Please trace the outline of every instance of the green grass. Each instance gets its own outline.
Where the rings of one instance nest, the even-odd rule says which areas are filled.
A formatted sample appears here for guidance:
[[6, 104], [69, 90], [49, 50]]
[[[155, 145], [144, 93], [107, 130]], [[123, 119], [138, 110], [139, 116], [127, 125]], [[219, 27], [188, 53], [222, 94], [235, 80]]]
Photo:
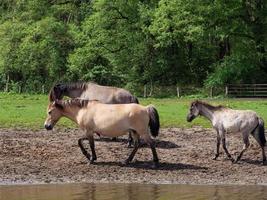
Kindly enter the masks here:
[[[0, 93], [0, 127], [11, 128], [9, 127], [38, 129], [43, 128], [44, 121], [46, 117], [46, 109], [48, 102], [48, 97], [45, 95], [14, 94], [4, 93]], [[179, 99], [175, 98], [164, 98], [160, 99], [150, 98], [145, 99], [139, 98], [141, 104], [145, 105], [152, 104], [156, 107], [160, 115], [161, 127], [191, 127], [197, 125], [205, 127], [210, 127], [210, 122], [202, 117], [196, 119], [191, 123], [186, 122], [186, 117], [189, 105], [194, 99], [190, 98], [183, 98]], [[267, 120], [267, 100], [261, 99], [260, 100], [226, 99], [206, 99], [204, 100], [211, 103], [214, 105], [224, 105], [236, 109], [248, 109], [256, 111], [266, 122]], [[77, 127], [74, 123], [67, 119], [61, 119], [58, 126], [69, 127]]]

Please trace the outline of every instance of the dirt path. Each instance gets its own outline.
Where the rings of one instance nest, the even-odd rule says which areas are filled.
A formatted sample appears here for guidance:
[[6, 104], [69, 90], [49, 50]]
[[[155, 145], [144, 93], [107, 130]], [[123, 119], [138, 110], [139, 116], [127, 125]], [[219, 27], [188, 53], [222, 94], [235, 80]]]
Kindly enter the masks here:
[[[126, 167], [121, 167], [120, 162], [128, 156], [131, 149], [126, 148], [126, 137], [122, 138], [115, 142], [104, 138], [96, 140], [96, 151], [98, 159], [96, 164], [90, 165], [81, 153], [77, 144], [77, 139], [84, 135], [81, 131], [71, 129], [58, 131], [53, 133], [44, 131], [26, 131], [6, 129], [0, 129], [0, 184], [21, 183], [87, 182], [114, 182], [159, 183], [212, 184], [267, 184], [267, 166], [261, 166], [261, 150], [251, 137], [251, 147], [244, 155], [243, 159], [237, 164], [233, 164], [222, 154], [217, 162], [211, 159], [214, 154], [216, 142], [216, 134], [211, 130], [197, 127], [189, 129], [174, 128], [162, 129], [159, 138], [157, 138], [157, 149], [160, 160], [160, 167], [156, 170], [150, 168], [152, 156], [149, 148], [145, 147], [141, 148], [137, 153], [134, 162]], [[242, 143], [238, 135], [227, 135], [227, 143], [229, 147], [229, 151], [236, 156], [242, 147]]]

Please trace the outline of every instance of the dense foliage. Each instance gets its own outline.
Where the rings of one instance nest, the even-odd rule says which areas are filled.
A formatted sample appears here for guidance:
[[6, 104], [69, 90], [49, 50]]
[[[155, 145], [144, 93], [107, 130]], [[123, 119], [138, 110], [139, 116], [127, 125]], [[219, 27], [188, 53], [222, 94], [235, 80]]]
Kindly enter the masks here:
[[0, 0], [0, 87], [4, 89], [5, 83], [9, 83], [11, 89], [20, 86], [26, 91], [39, 91], [42, 84], [49, 88], [54, 82], [65, 81], [90, 80], [103, 84], [120, 86], [134, 89], [144, 84], [157, 85], [197, 85], [216, 86], [231, 83], [262, 83], [267, 81], [267, 9], [266, 0], [237, 0], [233, 1], [219, 0], [208, 1], [202, 0], [144, 0], [140, 1], [136, 0], [29, 0]]

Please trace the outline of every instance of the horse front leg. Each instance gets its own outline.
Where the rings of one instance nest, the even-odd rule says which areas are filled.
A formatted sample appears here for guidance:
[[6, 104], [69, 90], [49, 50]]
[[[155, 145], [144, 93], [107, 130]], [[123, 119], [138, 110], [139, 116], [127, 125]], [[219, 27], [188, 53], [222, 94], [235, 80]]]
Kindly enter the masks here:
[[230, 153], [229, 153], [227, 148], [226, 145], [225, 138], [223, 138], [222, 141], [223, 148], [228, 158], [233, 162], [235, 161], [232, 157]]
[[139, 136], [135, 133], [132, 134], [134, 141], [134, 148], [129, 156], [123, 163], [125, 165], [126, 165], [133, 160], [134, 157], [139, 147], [139, 140], [140, 142]]
[[78, 140], [78, 144], [84, 156], [90, 161], [90, 155], [86, 150], [83, 145], [83, 141], [85, 140], [89, 140], [88, 139], [86, 136], [85, 138], [81, 138]]
[[90, 146], [92, 153], [92, 159], [90, 160], [90, 164], [93, 164], [96, 159], [97, 161], [97, 157], [95, 151], [95, 144], [93, 135], [89, 135], [88, 137]]
[[216, 153], [214, 157], [213, 156], [213, 160], [216, 160], [219, 156], [220, 142], [221, 138], [219, 133], [217, 130], [217, 138], [216, 149]]

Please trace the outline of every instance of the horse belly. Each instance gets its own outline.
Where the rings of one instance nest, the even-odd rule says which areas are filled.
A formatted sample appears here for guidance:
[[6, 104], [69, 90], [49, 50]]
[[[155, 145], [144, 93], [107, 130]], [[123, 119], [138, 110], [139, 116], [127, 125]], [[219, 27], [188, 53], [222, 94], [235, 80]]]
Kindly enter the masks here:
[[121, 136], [127, 133], [127, 130], [123, 129], [125, 130], [120, 130], [116, 129], [118, 130], [112, 129], [97, 129], [96, 132], [97, 133], [104, 136], [113, 137]]
[[123, 135], [127, 133], [127, 132], [130, 128], [128, 123], [123, 121], [113, 121], [111, 118], [111, 120], [104, 122], [104, 120], [101, 124], [101, 122], [96, 123], [95, 130], [95, 131], [101, 135], [105, 136], [114, 137]]

